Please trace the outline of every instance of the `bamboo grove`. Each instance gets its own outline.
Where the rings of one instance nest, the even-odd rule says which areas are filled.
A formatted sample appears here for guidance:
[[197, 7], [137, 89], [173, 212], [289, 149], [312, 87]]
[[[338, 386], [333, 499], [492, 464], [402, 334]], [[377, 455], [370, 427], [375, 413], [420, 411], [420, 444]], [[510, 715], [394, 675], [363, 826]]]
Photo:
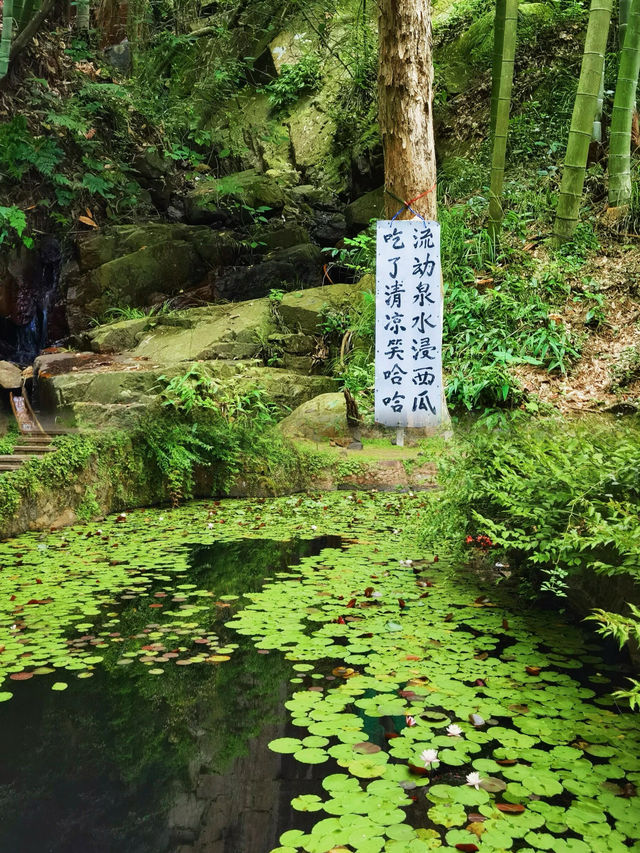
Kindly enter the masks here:
[[[602, 144], [602, 120], [605, 56], [613, 12], [612, 0], [591, 0], [582, 61], [566, 150], [553, 236], [560, 243], [571, 239], [577, 227], [591, 141]], [[624, 217], [632, 198], [631, 166], [632, 128], [636, 107], [637, 86], [640, 69], [640, 0], [620, 0], [618, 12], [618, 69], [609, 139], [608, 175], [609, 181], [609, 211], [613, 219]], [[515, 61], [518, 0], [497, 0], [494, 30], [494, 53], [492, 75], [491, 117], [492, 153], [489, 217], [491, 234], [497, 236], [503, 213], [501, 197], [504, 177], [511, 94]]]

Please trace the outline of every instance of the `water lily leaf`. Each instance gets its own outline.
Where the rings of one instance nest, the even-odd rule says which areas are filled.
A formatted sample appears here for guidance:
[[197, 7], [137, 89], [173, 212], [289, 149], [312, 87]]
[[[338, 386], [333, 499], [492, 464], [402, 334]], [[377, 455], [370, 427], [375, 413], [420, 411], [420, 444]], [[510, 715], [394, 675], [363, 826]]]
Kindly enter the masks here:
[[50, 687], [54, 691], [63, 691], [67, 689], [68, 685], [67, 683], [63, 682], [56, 682]]
[[467, 818], [464, 808], [460, 804], [444, 803], [438, 803], [428, 810], [429, 819], [434, 823], [448, 828], [456, 826], [462, 826], [465, 822]]
[[294, 752], [294, 758], [302, 763], [309, 764], [320, 764], [329, 760], [329, 755], [324, 750], [317, 748], [304, 748]]
[[503, 792], [506, 789], [507, 785], [503, 780], [495, 777], [485, 777], [480, 783], [480, 787], [491, 793]]
[[300, 739], [288, 737], [284, 737], [273, 740], [268, 743], [268, 746], [271, 751], [286, 754], [292, 754], [301, 749], [302, 743]]
[[359, 778], [374, 778], [383, 776], [386, 771], [385, 765], [364, 758], [359, 760], [349, 762], [348, 767], [350, 773]]
[[298, 811], [311, 812], [322, 810], [323, 806], [322, 800], [316, 795], [302, 795], [293, 799], [291, 802], [292, 807]]
[[505, 813], [514, 814], [522, 814], [525, 810], [525, 806], [521, 804], [511, 803], [497, 803], [496, 806], [497, 809]]
[[373, 754], [377, 753], [381, 751], [381, 747], [375, 744], [368, 742], [359, 742], [354, 744], [352, 748], [354, 752], [361, 754]]

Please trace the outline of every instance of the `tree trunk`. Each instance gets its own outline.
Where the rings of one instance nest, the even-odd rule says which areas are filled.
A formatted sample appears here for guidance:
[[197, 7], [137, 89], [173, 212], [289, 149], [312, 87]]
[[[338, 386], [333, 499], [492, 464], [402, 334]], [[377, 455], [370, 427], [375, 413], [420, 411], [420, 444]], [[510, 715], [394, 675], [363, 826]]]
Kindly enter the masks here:
[[493, 144], [489, 208], [490, 232], [494, 238], [498, 232], [503, 216], [503, 211], [501, 199], [503, 189], [509, 119], [517, 34], [518, 0], [506, 0], [503, 27], [503, 47], [500, 65], [496, 115]]
[[[387, 216], [392, 217], [402, 206], [402, 201], [410, 201], [423, 193], [427, 194], [410, 206], [426, 219], [436, 219], [436, 167], [432, 112], [433, 69], [431, 50], [431, 19], [430, 0], [379, 0], [379, 121], [384, 153], [385, 184], [387, 191], [385, 198]], [[411, 218], [414, 214], [405, 209], [399, 218]]]
[[630, 204], [632, 192], [630, 166], [630, 156], [632, 125], [635, 108], [638, 79], [640, 72], [640, 0], [632, 0], [625, 37], [625, 41], [620, 57], [620, 63], [615, 93], [610, 135], [609, 176], [609, 206], [614, 207], [624, 207]]
[[585, 176], [587, 160], [599, 95], [613, 0], [592, 0], [590, 10], [580, 77], [572, 117], [554, 229], [554, 234], [558, 242], [563, 242], [571, 239], [576, 229]]
[[507, 0], [496, 0], [496, 5], [494, 25], [493, 59], [492, 70], [491, 113], [490, 128], [490, 137], [492, 140], [495, 132], [498, 107], [499, 91], [501, 76], [506, 14]]
[[2, 18], [2, 35], [0, 41], [0, 78], [3, 78], [7, 73], [9, 65], [13, 30], [13, 0], [4, 0]]

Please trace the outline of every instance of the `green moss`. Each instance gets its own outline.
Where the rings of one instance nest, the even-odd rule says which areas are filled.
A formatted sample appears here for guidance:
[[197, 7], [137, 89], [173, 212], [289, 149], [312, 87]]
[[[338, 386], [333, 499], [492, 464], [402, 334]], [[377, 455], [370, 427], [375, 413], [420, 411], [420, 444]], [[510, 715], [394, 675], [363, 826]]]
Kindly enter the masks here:
[[96, 499], [96, 493], [94, 488], [88, 488], [83, 499], [81, 501], [76, 510], [77, 517], [82, 521], [88, 521], [101, 514], [101, 508]]

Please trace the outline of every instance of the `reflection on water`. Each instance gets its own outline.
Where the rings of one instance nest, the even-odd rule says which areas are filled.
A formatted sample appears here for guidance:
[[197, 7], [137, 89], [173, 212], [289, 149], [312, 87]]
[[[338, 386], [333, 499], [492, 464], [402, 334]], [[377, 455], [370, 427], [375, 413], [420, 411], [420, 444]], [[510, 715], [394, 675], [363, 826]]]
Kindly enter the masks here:
[[[290, 799], [298, 793], [315, 790], [312, 767], [267, 750], [269, 740], [287, 734], [284, 704], [289, 689], [290, 663], [277, 653], [261, 656], [248, 641], [222, 628], [223, 615], [214, 630], [228, 642], [240, 643], [236, 651], [224, 665], [167, 667], [163, 676], [151, 676], [139, 663], [126, 667], [116, 665], [117, 651], [107, 653], [90, 680], [69, 679], [69, 688], [63, 693], [51, 692], [52, 676], [41, 676], [19, 685], [12, 700], [0, 706], [0, 853], [206, 853], [265, 853], [276, 846], [281, 829], [300, 824], [300, 813], [290, 814]], [[325, 547], [337, 546], [340, 540], [326, 539], [293, 543], [247, 541], [194, 549], [191, 556], [191, 575], [200, 586], [210, 585], [219, 595], [257, 590], [265, 576]], [[122, 623], [131, 634], [148, 618], [131, 600], [122, 614]]]

